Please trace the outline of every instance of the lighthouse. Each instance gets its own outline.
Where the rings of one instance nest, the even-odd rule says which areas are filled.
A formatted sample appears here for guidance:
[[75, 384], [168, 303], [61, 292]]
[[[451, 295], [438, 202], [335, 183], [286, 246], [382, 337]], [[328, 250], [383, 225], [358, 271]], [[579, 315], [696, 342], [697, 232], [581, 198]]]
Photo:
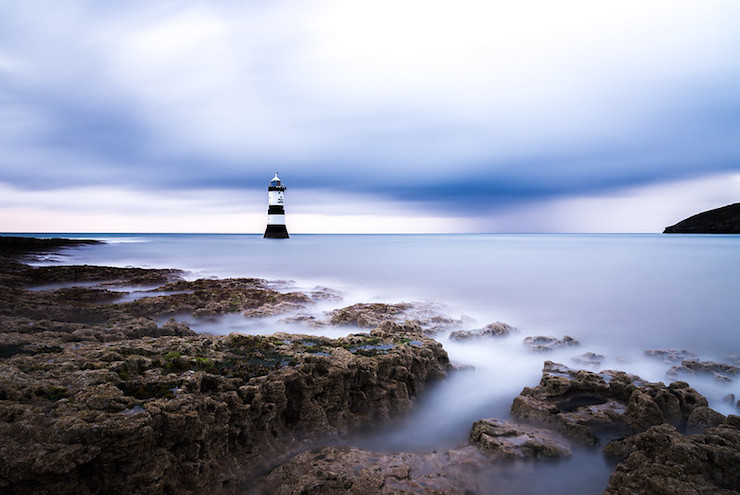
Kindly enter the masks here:
[[268, 220], [264, 238], [289, 238], [285, 223], [284, 198], [284, 192], [286, 188], [276, 172], [268, 187]]

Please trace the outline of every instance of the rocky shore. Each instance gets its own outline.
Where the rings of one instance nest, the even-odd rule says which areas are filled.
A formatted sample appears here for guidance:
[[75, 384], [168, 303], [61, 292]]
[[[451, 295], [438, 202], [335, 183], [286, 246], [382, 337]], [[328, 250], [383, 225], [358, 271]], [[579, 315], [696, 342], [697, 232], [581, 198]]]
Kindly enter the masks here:
[[[441, 345], [422, 334], [388, 322], [367, 333], [337, 339], [287, 334], [256, 336], [233, 334], [226, 336], [199, 335], [173, 318], [159, 326], [152, 317], [182, 314], [209, 315], [262, 309], [262, 315], [283, 304], [309, 304], [312, 294], [275, 292], [259, 279], [198, 280], [187, 283], [179, 271], [80, 266], [31, 267], [19, 261], [20, 248], [3, 258], [0, 300], [0, 437], [0, 491], [14, 493], [235, 493], [254, 475], [263, 471], [290, 452], [315, 440], [380, 423], [410, 408], [427, 383], [444, 377], [450, 363]], [[122, 303], [115, 302], [121, 294], [100, 287], [162, 284], [149, 297]], [[39, 285], [58, 284], [47, 290], [29, 290]], [[35, 245], [26, 254], [44, 249]]]
[[[294, 292], [282, 284], [254, 278], [189, 280], [179, 270], [75, 266], [36, 267], [25, 264], [35, 255], [81, 244], [76, 242], [0, 238], [0, 439], [0, 492], [16, 494], [180, 493], [319, 494], [435, 493], [440, 494], [500, 493], [496, 485], [516, 463], [558, 462], [585, 448], [615, 465], [605, 494], [740, 493], [740, 417], [712, 411], [704, 397], [685, 382], [651, 383], [623, 371], [574, 369], [546, 360], [540, 382], [513, 398], [509, 418], [482, 418], [471, 424], [468, 442], [440, 452], [374, 452], [342, 444], [347, 434], [385, 424], [409, 411], [427, 387], [452, 372], [447, 354], [433, 336], [444, 334], [462, 345], [509, 336], [518, 330], [500, 321], [472, 331], [465, 320], [449, 318], [431, 303], [357, 304], [327, 312], [323, 318], [301, 312], [317, 302], [339, 299], [330, 288]], [[235, 312], [249, 318], [286, 315], [282, 320], [315, 327], [346, 326], [359, 331], [339, 339], [289, 333], [209, 335], [193, 332], [180, 318], [208, 318]], [[701, 373], [721, 381], [734, 380], [738, 365], [701, 361], [688, 351], [646, 351], [646, 355], [670, 363], [669, 377]], [[523, 348], [540, 353], [579, 345], [575, 338], [524, 337]], [[572, 359], [580, 366], [597, 369], [604, 356], [588, 352]]]

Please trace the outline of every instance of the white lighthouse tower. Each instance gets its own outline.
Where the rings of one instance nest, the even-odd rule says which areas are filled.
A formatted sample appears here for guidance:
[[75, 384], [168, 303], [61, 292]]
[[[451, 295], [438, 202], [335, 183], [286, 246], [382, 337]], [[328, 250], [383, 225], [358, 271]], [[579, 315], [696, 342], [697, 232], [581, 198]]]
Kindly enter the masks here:
[[264, 238], [287, 238], [289, 237], [285, 222], [284, 199], [284, 192], [286, 188], [282, 183], [276, 171], [274, 178], [270, 182], [268, 189], [268, 220]]

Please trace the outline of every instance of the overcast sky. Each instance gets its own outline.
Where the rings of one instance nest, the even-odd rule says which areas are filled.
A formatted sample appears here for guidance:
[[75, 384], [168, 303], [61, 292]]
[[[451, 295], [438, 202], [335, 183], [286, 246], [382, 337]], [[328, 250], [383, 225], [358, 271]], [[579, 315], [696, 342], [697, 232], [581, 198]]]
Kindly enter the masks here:
[[276, 170], [285, 182], [287, 223], [291, 232], [654, 232], [698, 211], [740, 201], [740, 4], [737, 0], [509, 1], [374, 0], [370, 1], [68, 1], [0, 0], [0, 231], [75, 232], [117, 231], [258, 232], [265, 230], [267, 184]]

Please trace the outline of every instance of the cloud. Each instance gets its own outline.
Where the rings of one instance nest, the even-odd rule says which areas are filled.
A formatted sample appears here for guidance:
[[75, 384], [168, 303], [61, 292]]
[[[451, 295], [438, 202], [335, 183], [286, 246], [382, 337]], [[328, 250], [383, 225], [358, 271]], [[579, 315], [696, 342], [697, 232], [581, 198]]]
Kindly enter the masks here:
[[738, 2], [714, 0], [699, 3], [625, 1], [612, 5], [572, 0], [557, 3], [531, 0], [513, 3], [420, 1], [352, 3], [329, 0], [307, 3], [285, 1], [245, 3], [191, 1], [159, 4], [137, 1], [114, 5], [80, 1], [59, 3], [31, 1], [0, 6], [0, 182], [17, 189], [53, 191], [79, 187], [113, 187], [177, 197], [179, 191], [256, 190], [277, 169], [295, 190], [341, 191], [369, 210], [401, 202], [431, 217], [455, 218], [473, 202], [485, 214], [562, 198], [614, 195], [623, 190], [740, 171], [740, 60], [734, 55], [740, 40], [734, 21], [740, 13]]

